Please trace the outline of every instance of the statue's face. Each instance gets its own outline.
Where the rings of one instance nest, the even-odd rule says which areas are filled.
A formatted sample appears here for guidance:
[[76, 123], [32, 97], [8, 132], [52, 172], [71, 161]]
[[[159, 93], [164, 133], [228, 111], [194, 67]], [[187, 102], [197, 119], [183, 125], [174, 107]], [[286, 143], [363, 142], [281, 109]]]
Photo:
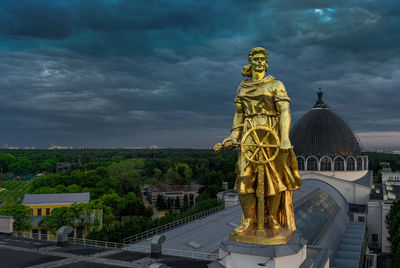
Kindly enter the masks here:
[[256, 72], [261, 72], [266, 71], [267, 67], [267, 64], [265, 55], [261, 53], [258, 53], [252, 56], [251, 62], [252, 70]]

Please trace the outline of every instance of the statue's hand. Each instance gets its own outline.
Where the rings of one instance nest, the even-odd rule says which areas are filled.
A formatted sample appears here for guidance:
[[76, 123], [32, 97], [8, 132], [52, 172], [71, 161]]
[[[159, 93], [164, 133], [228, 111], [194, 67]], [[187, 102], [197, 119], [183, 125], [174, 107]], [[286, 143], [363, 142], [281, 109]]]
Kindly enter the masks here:
[[280, 150], [284, 151], [284, 152], [289, 150], [293, 148], [289, 139], [282, 139], [280, 146]]
[[225, 139], [224, 140], [222, 143], [219, 143], [215, 144], [213, 148], [216, 153], [218, 153], [225, 149], [227, 151], [229, 151], [237, 147], [237, 142], [231, 137], [229, 137]]
[[236, 148], [235, 140], [231, 137], [226, 138], [223, 142], [223, 146], [225, 150], [229, 151], [235, 148]]
[[218, 143], [214, 145], [213, 150], [217, 153], [221, 152], [223, 149], [223, 144], [222, 143]]

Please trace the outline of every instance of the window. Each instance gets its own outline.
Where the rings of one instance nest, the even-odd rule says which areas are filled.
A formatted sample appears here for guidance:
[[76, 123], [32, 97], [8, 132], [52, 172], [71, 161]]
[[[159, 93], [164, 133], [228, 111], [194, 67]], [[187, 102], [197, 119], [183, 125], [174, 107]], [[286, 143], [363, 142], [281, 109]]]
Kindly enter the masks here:
[[362, 170], [363, 169], [363, 165], [362, 158], [361, 157], [357, 157], [357, 170]]
[[321, 160], [321, 165], [320, 170], [323, 171], [331, 171], [332, 168], [331, 163], [331, 159], [328, 157], [323, 157]]
[[372, 234], [372, 241], [374, 242], [378, 242], [378, 234]]
[[295, 216], [296, 225], [302, 236], [311, 244], [315, 242], [323, 231], [333, 220], [340, 209], [339, 205], [336, 202], [332, 197], [323, 191], [318, 189], [309, 196], [307, 200], [306, 200], [298, 206], [296, 208], [294, 212]]
[[355, 170], [355, 161], [353, 157], [349, 157], [347, 160], [347, 170]]
[[40, 216], [42, 215], [42, 209], [37, 209], [37, 215]]
[[313, 171], [317, 171], [318, 169], [317, 159], [313, 157], [310, 157], [307, 161], [307, 170]]
[[344, 171], [344, 159], [340, 157], [337, 157], [335, 160], [335, 170], [340, 171]]
[[365, 221], [365, 217], [363, 216], [358, 216], [358, 222], [364, 222]]
[[50, 215], [50, 208], [46, 208], [46, 215]]

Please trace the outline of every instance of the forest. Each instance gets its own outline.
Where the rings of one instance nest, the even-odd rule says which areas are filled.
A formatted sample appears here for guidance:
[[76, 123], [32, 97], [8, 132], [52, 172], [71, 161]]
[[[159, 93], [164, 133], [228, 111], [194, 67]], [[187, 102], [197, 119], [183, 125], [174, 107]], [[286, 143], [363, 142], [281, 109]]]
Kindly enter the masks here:
[[[143, 226], [154, 227], [197, 212], [202, 209], [207, 209], [220, 204], [216, 200], [216, 194], [222, 190], [222, 182], [227, 181], [229, 189], [233, 188], [235, 177], [234, 165], [237, 160], [237, 151], [225, 152], [216, 154], [211, 150], [177, 149], [153, 149], [145, 150], [123, 149], [83, 149], [79, 150], [0, 150], [0, 169], [2, 175], [0, 181], [0, 202], [6, 203], [0, 206], [0, 215], [12, 214], [16, 217], [15, 230], [24, 230], [29, 229], [29, 219], [30, 211], [20, 203], [25, 193], [37, 194], [90, 192], [91, 201], [87, 204], [78, 204], [71, 207], [54, 209], [51, 215], [44, 217], [40, 224], [44, 228], [48, 230], [55, 230], [63, 225], [79, 222], [84, 229], [91, 232], [88, 238], [120, 242], [125, 234], [132, 235], [138, 232], [144, 231]], [[173, 209], [173, 203], [167, 204], [156, 201], [155, 208], [161, 210], [167, 210], [167, 216], [157, 219], [151, 218], [154, 212], [152, 207], [145, 207], [142, 196], [142, 190], [150, 185], [159, 183], [174, 184], [190, 184], [192, 181], [204, 186], [199, 193], [197, 206], [191, 209], [186, 205]], [[369, 166], [375, 175], [374, 180], [379, 183], [380, 162], [389, 162], [393, 170], [400, 170], [400, 155], [396, 155], [377, 153], [367, 153], [369, 157]], [[59, 164], [70, 164], [70, 170], [63, 172], [56, 172]], [[80, 216], [84, 214], [93, 216], [93, 219], [85, 219]], [[96, 218], [101, 210], [101, 223]]]
[[[15, 224], [15, 230], [22, 230], [29, 229], [29, 218], [30, 212], [20, 204], [25, 193], [37, 194], [90, 192], [91, 201], [87, 204], [78, 204], [68, 208], [57, 208], [53, 210], [51, 215], [43, 218], [40, 225], [47, 230], [55, 230], [62, 226], [78, 222], [80, 226], [89, 231], [94, 230], [88, 237], [118, 242], [123, 239], [122, 233], [117, 237], [114, 230], [123, 226], [127, 230], [131, 230], [129, 235], [133, 235], [137, 231], [167, 223], [185, 216], [220, 205], [215, 196], [222, 188], [222, 182], [226, 180], [231, 188], [235, 179], [234, 166], [237, 156], [236, 152], [223, 153], [218, 155], [209, 150], [109, 150], [5, 150], [0, 152], [0, 166], [3, 176], [0, 182], [0, 201], [9, 202], [0, 207], [0, 214], [20, 215]], [[167, 216], [160, 219], [152, 219], [153, 207], [145, 207], [142, 197], [142, 190], [152, 184], [160, 183], [189, 185], [192, 181], [204, 186], [199, 193], [198, 202], [194, 208], [190, 208], [187, 204], [177, 208], [169, 204], [155, 205], [157, 209], [167, 210]], [[70, 171], [57, 173], [56, 168], [59, 163], [70, 163], [72, 167]], [[102, 215], [102, 225], [96, 218], [100, 210]], [[93, 219], [83, 219], [80, 215], [91, 215]], [[139, 226], [145, 221], [145, 225]]]

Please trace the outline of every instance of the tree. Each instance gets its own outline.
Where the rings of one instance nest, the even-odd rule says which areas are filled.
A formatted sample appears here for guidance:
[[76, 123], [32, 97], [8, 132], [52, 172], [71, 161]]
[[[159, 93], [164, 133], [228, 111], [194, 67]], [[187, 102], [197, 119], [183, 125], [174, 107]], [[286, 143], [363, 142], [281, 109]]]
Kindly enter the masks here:
[[144, 171], [144, 159], [128, 159], [120, 162], [111, 164], [108, 168], [109, 173], [111, 179], [116, 179], [120, 182], [122, 187], [123, 193], [134, 192], [138, 194], [141, 192], [139, 186], [141, 182]]
[[174, 168], [175, 170], [179, 175], [180, 181], [177, 183], [181, 184], [185, 184], [190, 183], [190, 182], [192, 178], [193, 174], [192, 170], [188, 164], [184, 163], [177, 163]]
[[170, 167], [165, 174], [165, 181], [169, 183], [178, 183], [182, 180], [181, 179], [179, 175], [174, 169], [175, 168]]
[[70, 185], [66, 187], [66, 191], [69, 193], [77, 193], [81, 192], [81, 188], [80, 186], [76, 184], [71, 184], [73, 185]]
[[33, 165], [31, 160], [26, 157], [20, 156], [22, 157], [18, 157], [16, 161], [15, 161], [9, 165], [9, 168], [14, 174], [19, 175], [24, 175], [31, 174], [33, 171]]
[[389, 242], [390, 240], [391, 245], [392, 259], [392, 263], [393, 267], [400, 267], [400, 199], [397, 199], [392, 203], [391, 208], [389, 212], [386, 216], [385, 220], [389, 236], [388, 237]]
[[178, 163], [174, 165], [175, 166], [169, 168], [165, 174], [165, 178], [168, 183], [179, 184], [187, 184], [191, 181], [193, 174], [192, 170], [188, 164], [184, 163]]
[[104, 194], [104, 195], [100, 197], [100, 202], [104, 205], [111, 208], [113, 212], [114, 215], [119, 215], [121, 210], [123, 206], [123, 200], [118, 194], [114, 193], [112, 194]]
[[135, 193], [131, 192], [130, 191], [123, 199], [123, 207], [121, 211], [121, 215], [126, 216], [131, 215], [144, 216], [145, 212], [145, 207], [143, 202]]
[[56, 193], [54, 188], [52, 188], [48, 186], [43, 186], [45, 187], [42, 187], [38, 189], [33, 192], [35, 194], [43, 194]]
[[55, 172], [56, 168], [57, 159], [53, 158], [51, 159], [47, 159], [42, 162], [39, 167], [42, 172], [44, 171], [49, 172]]
[[8, 203], [1, 207], [0, 208], [0, 215], [8, 216], [12, 216], [14, 218], [14, 222], [13, 227], [16, 231], [20, 231], [29, 230], [31, 227], [30, 221], [31, 209], [28, 207], [20, 203]]
[[74, 225], [74, 221], [76, 218], [76, 216], [73, 210], [69, 207], [60, 207], [58, 208], [54, 208], [52, 211], [51, 215], [46, 216], [39, 222], [39, 226], [45, 227], [46, 230], [56, 230], [66, 225], [68, 226], [72, 226]]
[[2, 153], [4, 154], [0, 154], [0, 168], [2, 173], [7, 172], [9, 171], [9, 167], [15, 160], [16, 162], [16, 157], [14, 155], [7, 153]]
[[154, 176], [153, 174], [154, 179], [157, 179], [155, 180], [160, 181], [162, 177], [162, 171], [158, 168], [154, 168]]
[[54, 188], [55, 193], [66, 193], [67, 191], [66, 187], [64, 185], [60, 184], [58, 185]]
[[104, 222], [106, 217], [107, 222], [114, 219], [114, 215], [112, 213], [111, 208], [105, 206], [98, 200], [93, 200], [88, 203], [84, 203], [74, 204], [71, 206], [71, 210], [73, 211], [75, 219], [78, 225], [85, 228], [85, 229], [90, 231], [95, 227], [100, 227], [102, 217]]
[[166, 205], [163, 198], [161, 194], [158, 194], [156, 204], [157, 209], [162, 210], [166, 208]]

